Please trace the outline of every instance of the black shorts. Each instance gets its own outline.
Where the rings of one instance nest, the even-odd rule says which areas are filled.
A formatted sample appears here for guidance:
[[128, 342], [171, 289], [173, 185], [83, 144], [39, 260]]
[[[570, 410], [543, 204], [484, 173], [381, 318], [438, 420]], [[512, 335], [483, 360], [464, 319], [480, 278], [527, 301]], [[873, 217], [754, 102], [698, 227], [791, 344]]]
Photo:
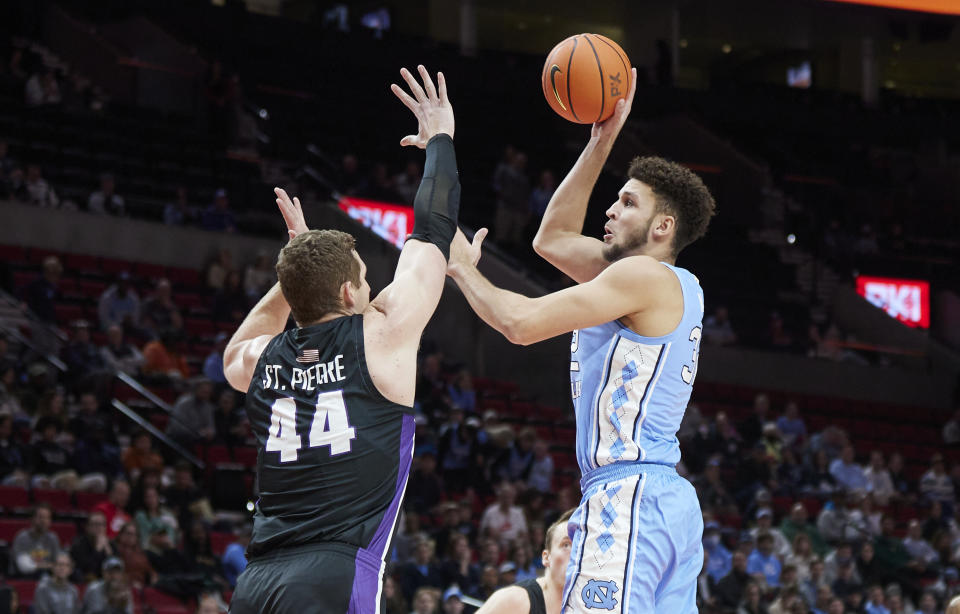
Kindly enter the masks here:
[[231, 614], [380, 614], [384, 562], [356, 546], [338, 543], [319, 543], [282, 549], [254, 559], [239, 577], [230, 605]]

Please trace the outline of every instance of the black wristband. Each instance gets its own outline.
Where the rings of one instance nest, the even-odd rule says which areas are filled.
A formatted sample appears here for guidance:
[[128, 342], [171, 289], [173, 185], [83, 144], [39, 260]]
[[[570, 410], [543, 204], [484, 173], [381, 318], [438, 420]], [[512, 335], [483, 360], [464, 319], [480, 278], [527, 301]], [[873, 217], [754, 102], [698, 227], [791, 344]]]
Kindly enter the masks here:
[[426, 159], [423, 178], [417, 192], [414, 202], [414, 227], [410, 239], [433, 243], [440, 249], [445, 258], [449, 259], [449, 247], [457, 229], [460, 198], [460, 187], [455, 152], [452, 138], [446, 134], [438, 134], [430, 139], [426, 147]]

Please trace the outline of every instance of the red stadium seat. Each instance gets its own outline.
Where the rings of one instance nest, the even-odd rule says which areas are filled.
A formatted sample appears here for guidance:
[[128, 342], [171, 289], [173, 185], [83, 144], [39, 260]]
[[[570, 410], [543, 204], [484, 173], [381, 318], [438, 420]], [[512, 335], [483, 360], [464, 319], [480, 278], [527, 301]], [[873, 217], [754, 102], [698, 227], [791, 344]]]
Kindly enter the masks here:
[[105, 274], [112, 277], [122, 272], [132, 272], [134, 267], [133, 263], [123, 260], [108, 258], [102, 258], [100, 269]]
[[25, 612], [29, 611], [32, 605], [37, 585], [37, 581], [25, 580], [7, 580], [7, 583], [16, 591], [19, 598], [20, 611]]
[[176, 290], [193, 289], [203, 286], [201, 276], [199, 272], [192, 269], [171, 267], [167, 271], [167, 276]]
[[143, 589], [141, 603], [145, 606], [150, 606], [155, 609], [158, 613], [162, 611], [171, 612], [189, 612], [185, 604], [176, 597], [173, 596], [151, 587], [146, 587]]
[[25, 287], [39, 277], [38, 273], [35, 271], [15, 271], [13, 275], [14, 288], [21, 288]]
[[249, 469], [251, 469], [256, 466], [258, 453], [257, 448], [250, 446], [242, 446], [234, 449], [234, 460], [238, 463]]
[[93, 273], [100, 274], [100, 265], [98, 257], [86, 254], [66, 254], [64, 264], [66, 270], [74, 274], [79, 273], [84, 273], [88, 274]]
[[24, 263], [27, 262], [27, 253], [25, 247], [18, 246], [0, 245], [0, 260], [12, 264]]
[[0, 541], [11, 543], [18, 532], [22, 530], [30, 527], [30, 522], [28, 519], [18, 518], [0, 518]]
[[77, 508], [82, 511], [88, 512], [99, 503], [107, 500], [107, 495], [103, 493], [76, 492], [75, 495]]
[[107, 284], [101, 281], [84, 279], [82, 279], [77, 282], [77, 291], [85, 297], [96, 299], [100, 297], [107, 288]]
[[61, 545], [70, 545], [77, 533], [77, 526], [72, 522], [53, 522], [51, 525], [51, 530], [58, 535]]
[[7, 511], [18, 509], [28, 508], [30, 504], [28, 491], [24, 488], [12, 486], [0, 486], [0, 507]]
[[55, 514], [64, 514], [74, 511], [71, 495], [68, 491], [51, 489], [34, 489], [32, 492], [34, 501], [38, 503], [44, 502], [50, 505]]
[[227, 447], [222, 445], [212, 445], [206, 447], [206, 456], [205, 458], [207, 465], [212, 466], [225, 463], [231, 463], [233, 460]]
[[40, 248], [31, 248], [28, 253], [28, 262], [36, 264], [41, 264], [45, 258], [51, 255], [54, 255], [62, 258], [62, 255], [58, 252], [52, 250]]
[[143, 262], [134, 264], [134, 271], [137, 276], [147, 280], [157, 280], [166, 276], [167, 271], [165, 266]]

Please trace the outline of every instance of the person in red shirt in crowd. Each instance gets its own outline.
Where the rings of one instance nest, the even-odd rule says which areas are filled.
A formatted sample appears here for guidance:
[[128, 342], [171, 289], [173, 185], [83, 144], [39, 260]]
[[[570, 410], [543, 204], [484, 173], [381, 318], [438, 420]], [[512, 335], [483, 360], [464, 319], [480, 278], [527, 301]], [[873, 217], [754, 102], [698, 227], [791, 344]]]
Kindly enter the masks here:
[[130, 494], [130, 486], [126, 481], [122, 480], [115, 481], [109, 494], [108, 500], [95, 505], [92, 511], [104, 513], [107, 523], [107, 535], [112, 539], [118, 534], [125, 524], [132, 522], [132, 518], [126, 513], [125, 508], [129, 500]]

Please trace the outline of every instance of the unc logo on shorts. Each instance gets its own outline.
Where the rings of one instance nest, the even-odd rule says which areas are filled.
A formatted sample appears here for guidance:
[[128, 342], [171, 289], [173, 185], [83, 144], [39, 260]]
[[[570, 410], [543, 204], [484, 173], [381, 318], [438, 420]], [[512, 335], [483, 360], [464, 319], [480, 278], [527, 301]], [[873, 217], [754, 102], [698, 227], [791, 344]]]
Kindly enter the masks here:
[[590, 580], [584, 587], [581, 592], [581, 597], [587, 610], [594, 608], [608, 610], [613, 610], [619, 601], [613, 595], [620, 590], [615, 581], [610, 580], [606, 581], [594, 580]]

